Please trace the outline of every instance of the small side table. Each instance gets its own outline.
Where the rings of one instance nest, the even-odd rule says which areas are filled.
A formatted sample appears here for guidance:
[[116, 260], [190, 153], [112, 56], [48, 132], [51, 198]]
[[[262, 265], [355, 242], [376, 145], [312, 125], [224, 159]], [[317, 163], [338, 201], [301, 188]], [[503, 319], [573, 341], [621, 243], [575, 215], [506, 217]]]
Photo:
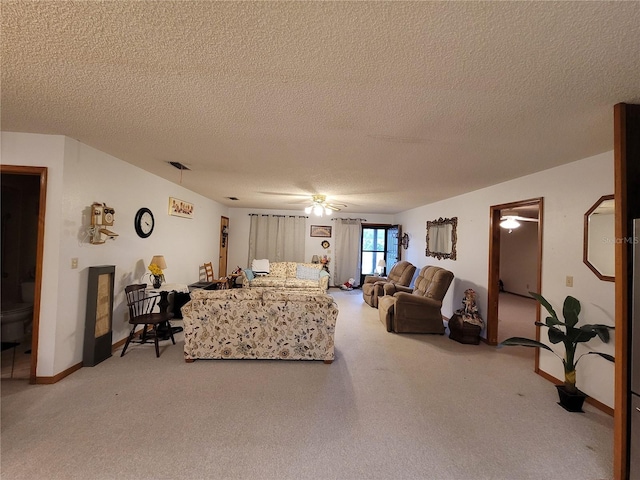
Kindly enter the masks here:
[[[146, 290], [151, 295], [156, 294], [160, 294], [160, 300], [158, 303], [158, 309], [162, 312], [167, 312], [172, 310], [172, 298], [169, 296], [174, 292], [185, 293], [189, 293], [189, 288], [187, 285], [174, 283], [172, 284], [166, 283], [157, 288], [151, 288]], [[169, 339], [168, 328], [171, 328], [173, 333], [177, 333], [182, 331], [183, 327], [175, 327], [171, 326], [170, 322], [167, 322], [167, 331], [163, 331], [162, 326], [157, 329], [162, 336], [161, 339]]]
[[464, 321], [461, 315], [457, 314], [453, 314], [448, 323], [450, 333], [449, 338], [464, 344], [473, 344], [478, 345], [480, 342], [480, 337], [481, 327]]
[[237, 282], [238, 278], [242, 276], [241, 274], [230, 274], [228, 277], [229, 284], [229, 288], [241, 288], [243, 284], [238, 284]]

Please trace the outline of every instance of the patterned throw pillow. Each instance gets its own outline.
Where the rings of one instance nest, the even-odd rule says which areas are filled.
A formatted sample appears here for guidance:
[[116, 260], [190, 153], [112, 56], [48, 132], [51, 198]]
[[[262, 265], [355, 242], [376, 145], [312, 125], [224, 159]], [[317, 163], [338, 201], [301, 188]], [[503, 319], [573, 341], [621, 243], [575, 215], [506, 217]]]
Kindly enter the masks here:
[[271, 262], [269, 266], [270, 269], [269, 274], [270, 276], [281, 277], [287, 277], [286, 271], [287, 269], [287, 262]]
[[320, 270], [315, 268], [303, 266], [304, 265], [297, 265], [296, 278], [304, 280], [318, 280], [320, 275]]

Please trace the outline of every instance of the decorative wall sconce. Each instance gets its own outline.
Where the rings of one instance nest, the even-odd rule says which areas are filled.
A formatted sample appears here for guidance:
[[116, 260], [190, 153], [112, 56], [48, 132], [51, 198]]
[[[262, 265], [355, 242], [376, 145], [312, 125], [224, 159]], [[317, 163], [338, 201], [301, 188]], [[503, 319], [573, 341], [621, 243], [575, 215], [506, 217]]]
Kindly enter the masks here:
[[227, 237], [228, 239], [229, 230], [227, 225], [224, 225], [222, 228], [221, 235], [222, 233], [222, 246], [223, 248], [226, 247]]
[[400, 243], [405, 250], [408, 249], [409, 243], [409, 235], [406, 233], [405, 232], [402, 236]]
[[115, 209], [112, 208], [103, 203], [94, 202], [91, 207], [91, 225], [88, 230], [90, 243], [93, 244], [103, 244], [108, 239], [114, 240], [118, 235], [118, 234], [107, 229], [106, 226], [113, 226], [114, 222]]

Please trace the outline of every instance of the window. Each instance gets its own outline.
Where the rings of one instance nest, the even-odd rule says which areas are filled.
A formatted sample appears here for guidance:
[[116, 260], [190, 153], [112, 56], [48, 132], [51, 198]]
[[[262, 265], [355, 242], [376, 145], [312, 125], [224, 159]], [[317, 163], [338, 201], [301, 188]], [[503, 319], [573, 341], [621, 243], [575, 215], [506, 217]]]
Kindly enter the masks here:
[[[361, 285], [366, 275], [371, 275], [377, 272], [384, 274], [400, 259], [400, 254], [398, 246], [398, 235], [400, 231], [399, 226], [395, 225], [363, 225], [362, 231], [361, 252]], [[381, 270], [378, 266], [379, 260], [385, 260], [387, 266]]]

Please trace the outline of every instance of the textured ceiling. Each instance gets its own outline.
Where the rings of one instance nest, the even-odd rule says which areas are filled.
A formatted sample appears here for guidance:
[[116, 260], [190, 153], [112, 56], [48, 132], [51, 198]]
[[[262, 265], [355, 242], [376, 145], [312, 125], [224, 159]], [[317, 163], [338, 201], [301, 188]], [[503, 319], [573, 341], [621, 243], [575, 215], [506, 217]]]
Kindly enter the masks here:
[[120, 1], [108, 2], [2, 1], [2, 62], [1, 125], [3, 130], [66, 135], [174, 182], [180, 182], [180, 172], [166, 162], [179, 161], [192, 169], [183, 173], [181, 185], [228, 206], [300, 210], [304, 200], [317, 192], [349, 207], [342, 211], [394, 213], [613, 149], [613, 105], [621, 102], [640, 103], [640, 2], [274, 2]]

